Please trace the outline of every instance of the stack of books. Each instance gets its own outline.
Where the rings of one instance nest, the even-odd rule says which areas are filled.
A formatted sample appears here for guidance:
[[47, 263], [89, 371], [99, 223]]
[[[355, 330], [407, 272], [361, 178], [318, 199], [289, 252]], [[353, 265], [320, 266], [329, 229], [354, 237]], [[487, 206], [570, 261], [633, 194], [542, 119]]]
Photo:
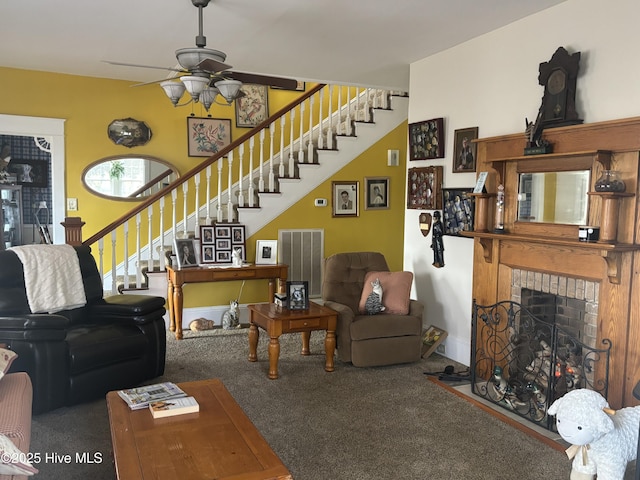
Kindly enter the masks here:
[[131, 410], [138, 410], [147, 408], [151, 411], [153, 418], [161, 418], [181, 414], [199, 412], [199, 405], [194, 397], [187, 396], [187, 394], [174, 383], [170, 382], [164, 382], [145, 386], [122, 390], [117, 392], [120, 397], [127, 403]]

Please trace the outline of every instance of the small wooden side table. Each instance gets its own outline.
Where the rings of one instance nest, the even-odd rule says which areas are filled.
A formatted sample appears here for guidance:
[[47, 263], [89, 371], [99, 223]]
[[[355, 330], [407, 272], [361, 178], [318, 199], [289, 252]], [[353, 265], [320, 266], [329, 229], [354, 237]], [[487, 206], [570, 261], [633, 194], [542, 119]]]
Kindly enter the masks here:
[[280, 351], [279, 337], [283, 334], [290, 333], [302, 333], [302, 348], [301, 355], [310, 355], [309, 345], [311, 332], [315, 330], [327, 330], [324, 343], [326, 359], [325, 364], [325, 371], [330, 372], [334, 371], [334, 356], [336, 344], [336, 338], [335, 334], [337, 322], [337, 312], [325, 306], [310, 302], [308, 310], [291, 310], [271, 304], [256, 304], [248, 305], [250, 316], [249, 339], [249, 362], [257, 362], [257, 347], [259, 336], [258, 326], [266, 331], [270, 338], [268, 350], [269, 360], [269, 369], [268, 378], [273, 379], [278, 379], [278, 363]]

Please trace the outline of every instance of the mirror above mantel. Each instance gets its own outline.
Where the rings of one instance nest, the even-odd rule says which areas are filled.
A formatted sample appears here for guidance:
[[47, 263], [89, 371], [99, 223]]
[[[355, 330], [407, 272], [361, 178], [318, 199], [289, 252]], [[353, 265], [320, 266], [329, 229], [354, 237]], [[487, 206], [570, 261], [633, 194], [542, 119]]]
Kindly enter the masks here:
[[82, 181], [86, 189], [95, 195], [105, 198], [127, 201], [140, 201], [158, 192], [180, 176], [176, 168], [166, 161], [152, 156], [140, 155], [121, 155], [102, 158], [87, 166], [82, 173]]

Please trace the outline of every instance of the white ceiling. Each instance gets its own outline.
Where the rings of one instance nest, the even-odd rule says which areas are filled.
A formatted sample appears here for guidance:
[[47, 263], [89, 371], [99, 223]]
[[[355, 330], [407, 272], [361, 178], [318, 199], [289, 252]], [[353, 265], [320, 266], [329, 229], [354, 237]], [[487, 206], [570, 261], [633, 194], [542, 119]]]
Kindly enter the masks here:
[[[564, 1], [558, 0], [213, 0], [204, 10], [204, 34], [207, 38], [207, 47], [227, 52], [227, 63], [234, 66], [234, 70], [291, 77], [299, 80], [329, 82], [407, 90], [409, 85], [409, 64]], [[194, 46], [198, 28], [198, 12], [189, 0], [0, 0], [0, 66], [136, 81], [149, 81], [166, 78], [167, 71], [109, 65], [103, 60], [168, 67], [176, 66], [175, 49]]]

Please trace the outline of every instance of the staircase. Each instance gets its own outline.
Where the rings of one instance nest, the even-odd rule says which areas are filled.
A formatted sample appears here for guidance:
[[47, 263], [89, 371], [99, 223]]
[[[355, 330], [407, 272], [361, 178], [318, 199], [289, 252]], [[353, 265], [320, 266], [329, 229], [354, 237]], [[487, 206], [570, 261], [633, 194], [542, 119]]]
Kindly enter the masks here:
[[138, 206], [85, 241], [98, 255], [98, 264], [107, 293], [113, 294], [130, 289], [146, 289], [148, 277], [154, 273], [163, 274], [167, 260], [166, 253], [172, 249], [174, 238], [199, 237], [199, 227], [217, 222], [236, 222], [245, 225], [246, 239], [276, 218], [290, 205], [298, 201], [311, 190], [329, 178], [407, 118], [408, 99], [405, 93], [374, 89], [331, 85], [318, 85], [281, 110]]

